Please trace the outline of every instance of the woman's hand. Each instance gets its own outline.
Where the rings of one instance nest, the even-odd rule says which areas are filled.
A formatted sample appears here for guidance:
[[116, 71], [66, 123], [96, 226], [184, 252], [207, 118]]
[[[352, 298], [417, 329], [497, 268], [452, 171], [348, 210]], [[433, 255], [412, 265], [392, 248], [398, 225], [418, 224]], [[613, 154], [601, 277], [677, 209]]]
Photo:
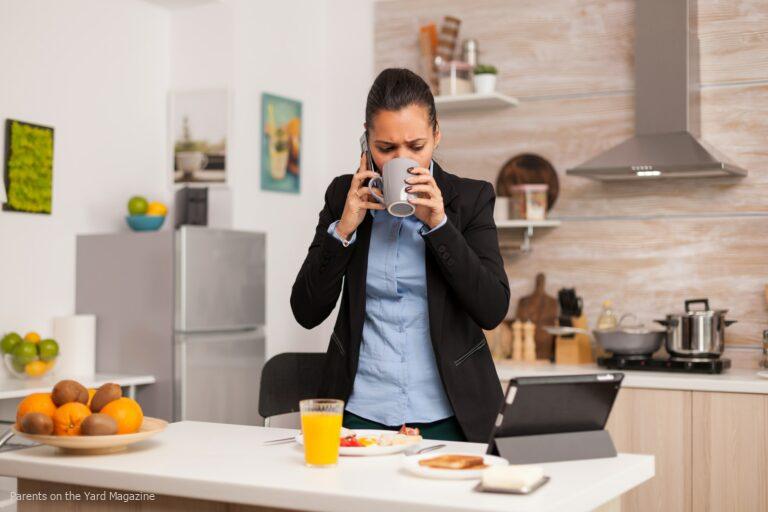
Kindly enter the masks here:
[[443, 200], [441, 192], [429, 170], [425, 168], [416, 167], [408, 170], [413, 176], [405, 180], [409, 185], [405, 191], [418, 196], [408, 201], [416, 206], [415, 216], [431, 229], [437, 227], [442, 221], [445, 216]]
[[[360, 165], [351, 182], [340, 221], [337, 225], [336, 230], [339, 235], [348, 241], [352, 234], [364, 219], [368, 209], [379, 210], [383, 210], [384, 206], [376, 201], [375, 197], [372, 197], [367, 185], [363, 185], [364, 180], [376, 177], [376, 173], [368, 169], [366, 156], [363, 154], [360, 161]], [[374, 189], [380, 196], [382, 190], [374, 188]]]

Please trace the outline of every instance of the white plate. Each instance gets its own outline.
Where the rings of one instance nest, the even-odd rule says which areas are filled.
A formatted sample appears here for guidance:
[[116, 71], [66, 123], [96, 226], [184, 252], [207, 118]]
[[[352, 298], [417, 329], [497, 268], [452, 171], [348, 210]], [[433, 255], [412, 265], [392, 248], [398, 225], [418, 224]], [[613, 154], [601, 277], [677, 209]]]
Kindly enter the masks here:
[[[411, 447], [420, 445], [420, 442], [406, 445], [380, 446], [356, 447], [339, 447], [339, 454], [343, 456], [373, 456], [388, 455], [400, 453]], [[363, 437], [377, 437], [383, 433], [394, 434], [398, 431], [359, 429], [355, 429], [350, 431], [356, 434], [358, 438]], [[295, 436], [295, 441], [299, 444], [303, 446], [303, 435], [300, 433]], [[342, 435], [346, 434], [343, 431]]]
[[[477, 456], [477, 453], [426, 453], [421, 455], [404, 457], [401, 466], [402, 468], [413, 475], [426, 478], [455, 480], [476, 479], [480, 479], [485, 468], [479, 469], [470, 469], [462, 470], [433, 468], [419, 465], [419, 460], [445, 455], [464, 455]], [[484, 463], [489, 466], [496, 465], [507, 465], [510, 463], [505, 459], [491, 455], [482, 455], [484, 459]]]

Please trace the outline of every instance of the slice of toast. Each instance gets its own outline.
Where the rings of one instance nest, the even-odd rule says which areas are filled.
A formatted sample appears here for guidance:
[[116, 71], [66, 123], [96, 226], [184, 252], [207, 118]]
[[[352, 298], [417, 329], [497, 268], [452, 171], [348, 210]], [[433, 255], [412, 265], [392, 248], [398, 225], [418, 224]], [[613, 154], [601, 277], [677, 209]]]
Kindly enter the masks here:
[[442, 455], [435, 457], [419, 460], [419, 465], [438, 469], [451, 469], [455, 470], [470, 469], [481, 469], [487, 467], [482, 456], [454, 455]]

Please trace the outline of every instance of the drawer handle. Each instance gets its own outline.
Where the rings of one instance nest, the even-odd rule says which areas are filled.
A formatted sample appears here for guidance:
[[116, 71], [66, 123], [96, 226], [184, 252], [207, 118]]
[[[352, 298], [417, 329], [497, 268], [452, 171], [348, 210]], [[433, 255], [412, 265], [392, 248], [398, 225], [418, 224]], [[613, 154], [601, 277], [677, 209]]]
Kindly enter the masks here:
[[466, 353], [454, 362], [455, 366], [459, 366], [468, 358], [476, 352], [480, 350], [487, 345], [487, 340], [483, 337], [479, 342]]

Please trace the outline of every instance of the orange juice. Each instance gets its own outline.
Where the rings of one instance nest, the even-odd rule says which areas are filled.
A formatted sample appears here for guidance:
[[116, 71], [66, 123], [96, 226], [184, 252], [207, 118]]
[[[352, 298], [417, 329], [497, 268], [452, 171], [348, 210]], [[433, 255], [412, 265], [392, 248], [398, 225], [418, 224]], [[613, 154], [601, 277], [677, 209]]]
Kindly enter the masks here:
[[305, 460], [308, 465], [315, 466], [323, 466], [336, 465], [338, 458], [342, 420], [342, 414], [331, 412], [302, 412], [301, 417], [301, 423], [304, 442]]

